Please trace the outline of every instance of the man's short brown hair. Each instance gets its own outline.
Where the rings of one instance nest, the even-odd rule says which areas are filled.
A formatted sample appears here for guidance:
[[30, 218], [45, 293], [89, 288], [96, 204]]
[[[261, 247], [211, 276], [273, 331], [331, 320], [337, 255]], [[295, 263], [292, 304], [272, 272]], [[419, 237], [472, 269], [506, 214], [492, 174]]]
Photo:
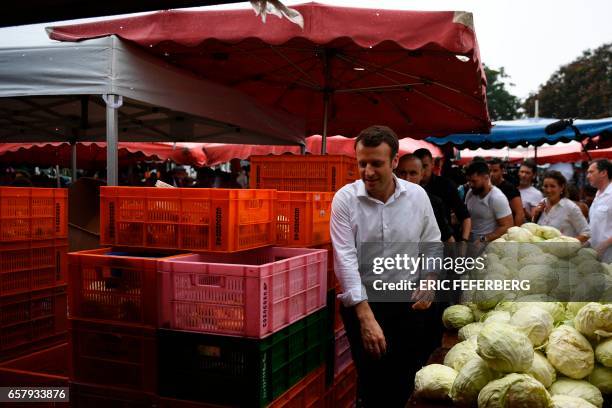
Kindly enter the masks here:
[[355, 140], [355, 149], [360, 142], [365, 147], [378, 147], [380, 144], [384, 143], [388, 144], [391, 149], [391, 161], [396, 156], [399, 150], [399, 144], [398, 137], [392, 129], [386, 126], [378, 125], [374, 125], [362, 130]]

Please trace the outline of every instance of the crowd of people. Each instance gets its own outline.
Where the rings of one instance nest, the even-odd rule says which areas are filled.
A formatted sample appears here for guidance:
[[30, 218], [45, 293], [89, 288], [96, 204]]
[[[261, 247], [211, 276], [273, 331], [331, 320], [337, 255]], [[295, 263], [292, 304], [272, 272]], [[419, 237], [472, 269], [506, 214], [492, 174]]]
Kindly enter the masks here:
[[432, 154], [426, 149], [419, 149], [413, 153], [400, 157], [395, 172], [397, 177], [420, 185], [427, 191], [444, 242], [466, 241], [473, 242], [490, 242], [502, 236], [511, 226], [519, 226], [526, 222], [532, 222], [557, 228], [563, 235], [576, 238], [582, 242], [588, 242], [599, 252], [604, 262], [612, 262], [612, 255], [606, 255], [611, 243], [607, 242], [607, 235], [601, 235], [600, 225], [605, 225], [604, 229], [612, 230], [611, 220], [598, 209], [605, 205], [612, 209], [608, 189], [612, 172], [612, 166], [609, 160], [601, 159], [588, 164], [585, 177], [587, 182], [580, 187], [575, 179], [569, 180], [559, 170], [549, 169], [541, 174], [537, 183], [538, 168], [532, 160], [525, 160], [518, 167], [518, 183], [508, 180], [505, 163], [497, 158], [487, 160], [477, 157], [463, 170], [456, 168], [451, 172], [453, 179], [464, 181], [457, 186], [452, 178], [432, 173]]

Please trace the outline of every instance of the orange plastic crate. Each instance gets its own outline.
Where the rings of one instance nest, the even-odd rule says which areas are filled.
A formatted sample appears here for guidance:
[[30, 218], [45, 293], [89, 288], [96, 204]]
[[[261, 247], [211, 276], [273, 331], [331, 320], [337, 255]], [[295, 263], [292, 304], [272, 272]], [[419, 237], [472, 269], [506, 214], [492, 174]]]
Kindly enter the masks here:
[[353, 408], [356, 406], [357, 394], [357, 373], [353, 362], [342, 372], [341, 372], [334, 382], [334, 385], [328, 391], [325, 398], [327, 408]]
[[330, 234], [329, 225], [333, 193], [327, 192], [301, 192], [279, 191], [277, 197], [277, 246], [308, 246], [330, 243]]
[[323, 408], [325, 405], [324, 392], [325, 394], [325, 366], [322, 366], [311, 373], [271, 403], [267, 408]]
[[9, 187], [0, 187], [0, 241], [4, 242], [40, 239], [67, 238], [67, 231], [68, 194], [66, 189]]
[[68, 387], [68, 346], [66, 342], [34, 353], [4, 362], [0, 364], [0, 386], [22, 386], [26, 387], [41, 386], [49, 387], [53, 386], [64, 387]]
[[0, 297], [0, 360], [15, 357], [35, 348], [46, 341], [52, 341], [57, 338], [64, 339], [67, 331], [67, 302], [66, 285], [59, 287], [15, 295]]
[[84, 384], [72, 382], [70, 385], [70, 404], [71, 408], [153, 408], [160, 407], [159, 402], [159, 397], [152, 393], [142, 392], [105, 386], [99, 386], [91, 384]]
[[274, 244], [276, 239], [275, 209], [276, 191], [268, 190], [158, 188], [121, 187], [102, 187], [100, 191], [101, 209], [101, 245], [107, 245], [145, 248], [172, 249], [199, 251], [229, 252], [250, 249]]
[[173, 255], [162, 254], [144, 251], [136, 252], [125, 252], [108, 248], [98, 249], [69, 253], [69, 286], [70, 316], [76, 318], [102, 320], [113, 323], [121, 323], [152, 326], [157, 328], [158, 320], [158, 298], [159, 294], [157, 266], [159, 260], [173, 258]]
[[314, 156], [314, 155], [302, 156], [281, 155], [283, 156], [250, 156], [251, 167], [250, 182], [250, 188], [264, 188], [288, 191], [304, 191], [315, 192], [322, 191], [335, 192], [346, 184], [351, 183], [359, 178], [359, 174], [356, 159], [347, 156], [337, 155]]
[[54, 239], [42, 241], [23, 241], [8, 243], [0, 243], [0, 296], [12, 295], [66, 284], [67, 256], [68, 244], [66, 239]]
[[336, 330], [335, 334], [334, 349], [334, 377], [336, 378], [353, 362], [352, 357], [350, 346], [346, 332], [344, 328]]
[[144, 326], [120, 325], [77, 319], [70, 319], [70, 326], [69, 341], [71, 362], [70, 367], [70, 380], [79, 383], [100, 385], [153, 393], [157, 392], [157, 346], [156, 329]]

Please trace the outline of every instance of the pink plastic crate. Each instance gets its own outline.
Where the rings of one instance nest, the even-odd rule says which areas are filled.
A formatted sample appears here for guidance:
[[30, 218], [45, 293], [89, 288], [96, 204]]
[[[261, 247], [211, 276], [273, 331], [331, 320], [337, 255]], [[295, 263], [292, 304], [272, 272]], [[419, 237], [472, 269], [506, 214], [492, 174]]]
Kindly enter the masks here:
[[161, 261], [157, 264], [163, 276], [161, 303], [162, 307], [169, 310], [162, 312], [162, 325], [175, 329], [258, 338], [265, 337], [325, 306], [326, 300], [327, 253], [323, 250], [296, 248], [269, 247], [238, 253], [210, 254], [199, 254]]

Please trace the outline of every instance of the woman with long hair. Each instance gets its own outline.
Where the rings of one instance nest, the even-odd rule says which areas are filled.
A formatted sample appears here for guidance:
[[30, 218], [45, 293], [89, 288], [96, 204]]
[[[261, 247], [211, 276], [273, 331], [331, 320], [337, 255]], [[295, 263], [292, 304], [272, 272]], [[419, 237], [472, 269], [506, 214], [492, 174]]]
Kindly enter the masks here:
[[545, 198], [534, 210], [534, 218], [539, 225], [551, 226], [557, 228], [563, 235], [576, 238], [584, 243], [590, 236], [590, 229], [586, 219], [578, 206], [572, 201], [566, 197], [567, 193], [567, 182], [564, 176], [558, 171], [548, 171], [543, 177], [543, 182], [542, 187]]

